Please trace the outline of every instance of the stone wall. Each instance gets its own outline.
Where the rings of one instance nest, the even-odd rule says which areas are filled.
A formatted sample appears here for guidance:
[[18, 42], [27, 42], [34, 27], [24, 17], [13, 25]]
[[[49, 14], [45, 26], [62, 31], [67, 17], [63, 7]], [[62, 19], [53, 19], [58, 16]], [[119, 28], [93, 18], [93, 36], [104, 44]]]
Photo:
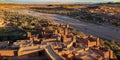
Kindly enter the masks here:
[[17, 51], [15, 50], [0, 50], [0, 56], [17, 56]]

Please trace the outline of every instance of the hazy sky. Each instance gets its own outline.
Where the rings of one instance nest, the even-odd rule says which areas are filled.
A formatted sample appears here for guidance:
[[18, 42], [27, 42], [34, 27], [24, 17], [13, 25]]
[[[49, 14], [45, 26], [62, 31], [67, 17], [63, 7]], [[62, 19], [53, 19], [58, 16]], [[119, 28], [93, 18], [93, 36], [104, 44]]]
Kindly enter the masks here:
[[67, 3], [72, 2], [120, 2], [120, 0], [0, 0], [0, 3], [36, 3], [49, 2], [57, 2], [66, 3], [69, 2]]

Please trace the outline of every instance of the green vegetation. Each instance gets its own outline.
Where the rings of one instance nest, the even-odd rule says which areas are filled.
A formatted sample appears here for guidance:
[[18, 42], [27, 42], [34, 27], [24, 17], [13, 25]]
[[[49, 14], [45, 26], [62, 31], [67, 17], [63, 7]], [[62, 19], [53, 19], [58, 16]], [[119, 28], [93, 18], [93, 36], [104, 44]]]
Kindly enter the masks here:
[[[27, 38], [26, 35], [27, 30], [28, 31], [33, 32], [38, 32], [38, 29], [44, 25], [47, 24], [47, 25], [51, 22], [49, 20], [43, 19], [33, 16], [28, 15], [24, 15], [17, 13], [13, 12], [3, 11], [2, 14], [3, 14], [2, 17], [4, 19], [6, 26], [2, 28], [1, 26], [0, 31], [0, 40], [18, 40]], [[4, 14], [4, 18], [3, 16]]]

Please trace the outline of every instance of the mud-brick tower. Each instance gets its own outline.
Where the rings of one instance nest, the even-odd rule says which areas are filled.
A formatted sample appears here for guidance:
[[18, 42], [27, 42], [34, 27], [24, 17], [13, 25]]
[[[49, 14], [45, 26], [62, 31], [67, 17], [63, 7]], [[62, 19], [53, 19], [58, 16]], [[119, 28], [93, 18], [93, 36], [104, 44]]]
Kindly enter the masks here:
[[67, 42], [67, 38], [66, 35], [63, 35], [61, 39], [63, 43], [64, 42]]
[[61, 34], [58, 34], [57, 39], [59, 41], [61, 41]]
[[75, 34], [72, 38], [73, 42], [76, 42], [76, 37]]
[[113, 55], [113, 51], [111, 49], [109, 52], [109, 57], [110, 59], [114, 59]]
[[32, 33], [31, 32], [27, 32], [27, 36], [31, 42], [32, 41], [33, 41]]
[[45, 27], [42, 27], [41, 31], [42, 29], [42, 32], [41, 33], [43, 37], [45, 34]]
[[28, 38], [32, 37], [32, 36], [31, 32], [27, 32], [27, 36]]
[[98, 38], [96, 38], [96, 46], [100, 46], [100, 39]]
[[66, 24], [64, 30], [64, 35], [68, 35], [68, 32], [69, 24]]
[[55, 29], [54, 34], [58, 34], [58, 30], [56, 30]]

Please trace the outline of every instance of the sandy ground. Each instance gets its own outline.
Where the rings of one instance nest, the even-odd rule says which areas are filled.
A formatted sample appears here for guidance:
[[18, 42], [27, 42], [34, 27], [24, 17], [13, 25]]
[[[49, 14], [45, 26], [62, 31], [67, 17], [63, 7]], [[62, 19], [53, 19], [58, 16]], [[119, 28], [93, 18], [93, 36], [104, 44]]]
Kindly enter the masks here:
[[94, 36], [103, 38], [112, 40], [119, 41], [120, 43], [120, 28], [108, 26], [100, 25], [93, 24], [91, 23], [83, 22], [73, 18], [66, 16], [65, 16], [54, 14], [41, 13], [33, 11], [20, 9], [9, 9], [15, 12], [18, 12], [22, 14], [27, 14], [40, 17], [41, 18], [43, 18], [53, 20], [56, 22], [61, 23], [67, 23], [71, 25], [69, 26], [73, 26], [72, 27], [77, 29], [78, 30], [83, 32], [89, 35], [90, 34], [94, 35]]

